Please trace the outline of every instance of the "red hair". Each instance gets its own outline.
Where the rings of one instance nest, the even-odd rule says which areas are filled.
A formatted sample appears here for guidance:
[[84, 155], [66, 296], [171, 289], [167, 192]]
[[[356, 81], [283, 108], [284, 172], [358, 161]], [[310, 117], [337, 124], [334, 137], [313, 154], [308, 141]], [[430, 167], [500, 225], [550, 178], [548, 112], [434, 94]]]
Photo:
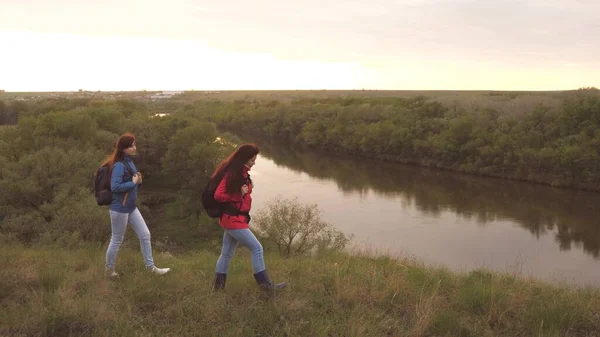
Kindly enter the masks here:
[[111, 169], [116, 162], [123, 161], [125, 156], [124, 151], [125, 149], [129, 148], [134, 145], [135, 140], [135, 136], [131, 133], [126, 133], [121, 135], [117, 141], [114, 149], [112, 153], [106, 157], [101, 166], [107, 166]]

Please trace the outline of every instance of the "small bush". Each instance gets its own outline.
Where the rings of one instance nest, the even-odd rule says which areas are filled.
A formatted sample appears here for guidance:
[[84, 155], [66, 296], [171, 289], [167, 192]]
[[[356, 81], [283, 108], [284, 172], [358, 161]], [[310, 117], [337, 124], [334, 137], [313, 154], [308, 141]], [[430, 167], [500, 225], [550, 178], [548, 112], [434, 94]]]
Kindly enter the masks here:
[[297, 255], [335, 251], [344, 249], [350, 240], [346, 235], [320, 218], [320, 211], [316, 204], [310, 205], [303, 205], [296, 199], [284, 199], [280, 197], [275, 197], [268, 202], [266, 207], [258, 211], [253, 221], [257, 226], [258, 232], [268, 240], [276, 244], [280, 254], [286, 257]]

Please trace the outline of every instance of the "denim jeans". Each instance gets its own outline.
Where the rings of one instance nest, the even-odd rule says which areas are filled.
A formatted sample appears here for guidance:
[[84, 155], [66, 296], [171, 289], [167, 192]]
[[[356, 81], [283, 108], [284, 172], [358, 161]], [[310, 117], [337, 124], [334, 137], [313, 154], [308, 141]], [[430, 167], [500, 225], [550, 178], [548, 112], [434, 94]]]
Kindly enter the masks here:
[[141, 251], [146, 268], [150, 268], [154, 266], [150, 237], [150, 233], [146, 224], [139, 210], [136, 208], [132, 213], [123, 213], [112, 211], [110, 213], [112, 233], [110, 243], [107, 250], [106, 257], [106, 270], [110, 270], [114, 269], [119, 248], [122, 244], [127, 226], [128, 223], [139, 238]]
[[248, 248], [252, 254], [252, 266], [255, 274], [264, 270], [265, 270], [265, 264], [263, 254], [263, 247], [252, 232], [248, 229], [239, 229], [235, 230], [225, 230], [223, 237], [223, 245], [220, 256], [216, 265], [216, 271], [219, 273], [227, 274], [230, 262], [239, 243]]

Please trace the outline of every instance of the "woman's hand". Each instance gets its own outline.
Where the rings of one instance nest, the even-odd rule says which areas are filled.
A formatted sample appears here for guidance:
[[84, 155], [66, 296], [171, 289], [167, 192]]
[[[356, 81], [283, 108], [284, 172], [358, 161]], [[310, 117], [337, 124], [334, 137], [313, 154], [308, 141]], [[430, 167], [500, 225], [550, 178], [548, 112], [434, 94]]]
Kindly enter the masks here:
[[133, 183], [137, 185], [141, 183], [142, 183], [142, 176], [140, 172], [137, 172], [133, 177], [132, 179]]
[[241, 192], [243, 197], [244, 196], [248, 193], [249, 189], [247, 185], [245, 184], [241, 187]]

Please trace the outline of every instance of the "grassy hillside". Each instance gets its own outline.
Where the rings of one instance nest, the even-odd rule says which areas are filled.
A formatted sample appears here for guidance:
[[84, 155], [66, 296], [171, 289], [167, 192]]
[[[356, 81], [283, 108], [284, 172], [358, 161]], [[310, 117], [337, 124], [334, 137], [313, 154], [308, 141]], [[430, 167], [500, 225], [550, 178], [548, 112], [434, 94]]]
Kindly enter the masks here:
[[439, 269], [429, 269], [412, 260], [394, 260], [386, 257], [372, 258], [339, 254], [316, 258], [295, 258], [287, 260], [267, 253], [266, 260], [273, 279], [291, 281], [290, 288], [270, 296], [260, 291], [253, 280], [247, 250], [240, 249], [232, 264], [226, 290], [220, 293], [212, 293], [211, 287], [217, 254], [211, 251], [200, 251], [174, 255], [164, 252], [155, 252], [156, 265], [172, 267], [172, 272], [162, 277], [150, 275], [144, 270], [136, 240], [129, 239], [119, 255], [118, 266], [122, 275], [114, 281], [103, 276], [104, 247], [100, 245], [87, 245], [74, 250], [48, 247], [28, 248], [17, 245], [3, 245], [0, 250], [0, 336], [598, 336], [600, 329], [600, 291], [591, 289], [564, 288], [481, 270], [462, 275]]

